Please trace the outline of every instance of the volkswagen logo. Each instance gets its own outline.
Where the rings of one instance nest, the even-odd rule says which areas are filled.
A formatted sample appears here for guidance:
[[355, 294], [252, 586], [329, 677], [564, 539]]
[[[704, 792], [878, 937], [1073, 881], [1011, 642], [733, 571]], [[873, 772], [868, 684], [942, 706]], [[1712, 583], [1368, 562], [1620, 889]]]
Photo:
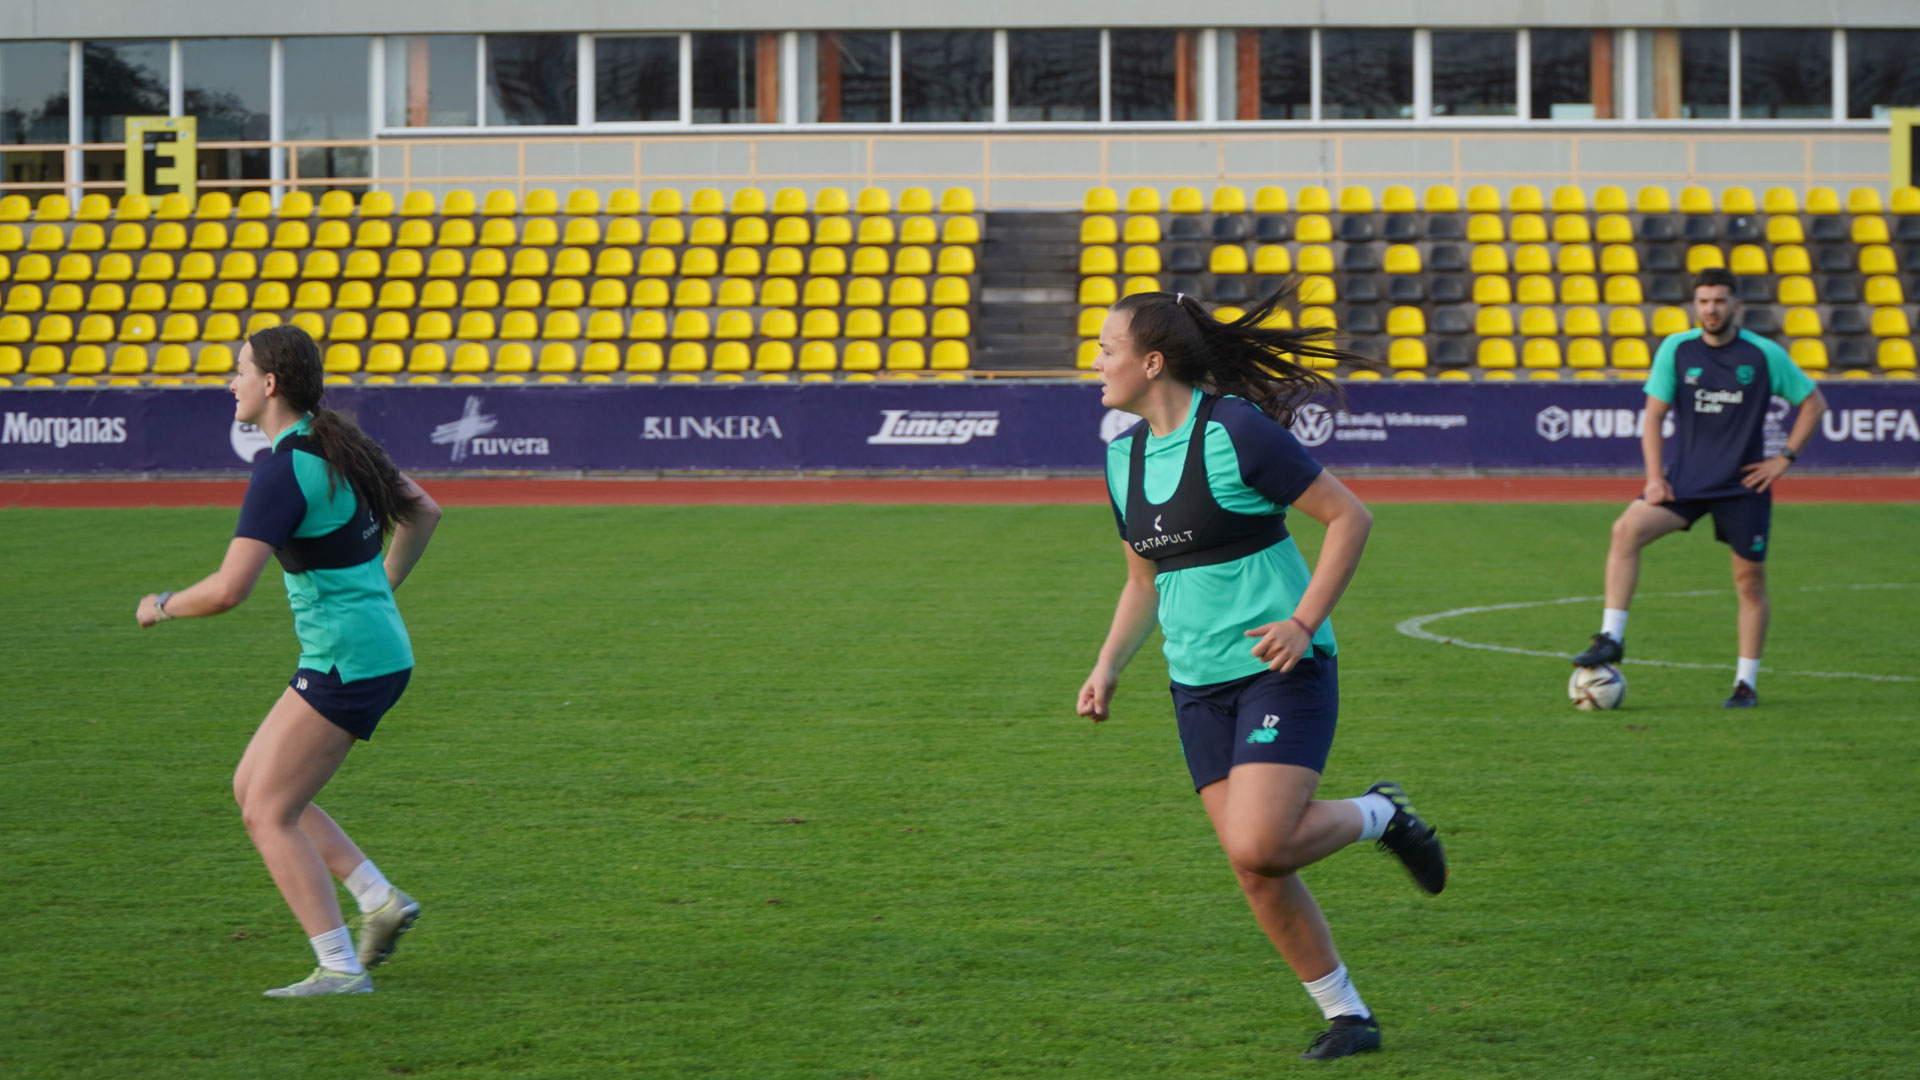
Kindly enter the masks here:
[[1558, 406], [1552, 406], [1538, 412], [1536, 419], [1536, 432], [1545, 440], [1556, 443], [1570, 434], [1571, 416], [1568, 411]]
[[1290, 429], [1304, 446], [1318, 446], [1324, 444], [1332, 435], [1335, 427], [1333, 416], [1329, 410], [1317, 404], [1308, 404], [1298, 409]]

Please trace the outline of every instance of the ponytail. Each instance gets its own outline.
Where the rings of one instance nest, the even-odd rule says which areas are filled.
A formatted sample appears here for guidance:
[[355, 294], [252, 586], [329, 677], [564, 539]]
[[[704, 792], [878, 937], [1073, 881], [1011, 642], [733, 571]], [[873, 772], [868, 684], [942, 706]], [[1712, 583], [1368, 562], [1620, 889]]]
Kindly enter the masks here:
[[419, 496], [412, 493], [383, 449], [360, 429], [348, 415], [318, 405], [324, 393], [323, 367], [318, 347], [305, 331], [296, 326], [284, 325], [261, 330], [247, 338], [254, 364], [264, 374], [276, 376], [276, 392], [295, 412], [312, 414], [308, 432], [329, 467], [329, 491], [331, 495], [343, 477], [360, 495], [383, 533], [391, 533], [397, 525], [412, 518], [420, 505]]
[[1213, 392], [1243, 397], [1282, 425], [1290, 425], [1298, 409], [1314, 398], [1329, 393], [1337, 399], [1341, 391], [1329, 376], [1302, 363], [1311, 357], [1374, 370], [1379, 366], [1376, 360], [1334, 345], [1331, 328], [1271, 325], [1293, 286], [1288, 282], [1231, 322], [1220, 322], [1193, 296], [1161, 292], [1136, 293], [1120, 300], [1112, 309], [1129, 313], [1129, 333], [1137, 354], [1163, 353], [1171, 377]]

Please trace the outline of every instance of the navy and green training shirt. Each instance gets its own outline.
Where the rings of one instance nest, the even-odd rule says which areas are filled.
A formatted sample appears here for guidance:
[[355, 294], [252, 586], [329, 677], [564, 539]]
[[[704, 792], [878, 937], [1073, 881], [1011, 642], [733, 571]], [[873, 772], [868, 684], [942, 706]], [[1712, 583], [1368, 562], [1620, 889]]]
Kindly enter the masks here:
[[[1267, 663], [1251, 655], [1254, 642], [1244, 631], [1290, 617], [1310, 581], [1311, 571], [1291, 536], [1239, 559], [1157, 573], [1159, 619], [1171, 681], [1191, 686], [1211, 685], [1265, 672]], [[1205, 476], [1215, 502], [1224, 510], [1247, 515], [1282, 515], [1323, 471], [1288, 429], [1244, 399], [1227, 396], [1217, 400], [1203, 435]], [[1183, 426], [1163, 437], [1145, 429], [1144, 495], [1153, 505], [1171, 502], [1180, 483], [1203, 395], [1197, 388]], [[1106, 472], [1115, 518], [1124, 540], [1133, 443], [1144, 421], [1109, 444]], [[1314, 633], [1313, 644], [1328, 656], [1337, 652], [1330, 618]]]
[[352, 682], [411, 668], [414, 663], [409, 637], [397, 609], [379, 551], [377, 524], [344, 475], [329, 479], [330, 467], [305, 438], [312, 418], [304, 417], [275, 437], [271, 451], [256, 458], [234, 536], [271, 544], [284, 559], [291, 541], [334, 537], [351, 523], [355, 526], [347, 541], [356, 541], [374, 557], [349, 565], [286, 571], [284, 576], [301, 651], [298, 667], [326, 672], [337, 667], [341, 681]]
[[1778, 395], [1797, 407], [1816, 387], [1777, 343], [1742, 329], [1725, 345], [1716, 347], [1705, 342], [1701, 328], [1667, 336], [1658, 350], [1646, 383], [1646, 394], [1671, 405], [1675, 431], [1675, 449], [1665, 471], [1676, 500], [1712, 499], [1756, 494], [1741, 484], [1741, 467], [1764, 459], [1764, 426], [1771, 397]]

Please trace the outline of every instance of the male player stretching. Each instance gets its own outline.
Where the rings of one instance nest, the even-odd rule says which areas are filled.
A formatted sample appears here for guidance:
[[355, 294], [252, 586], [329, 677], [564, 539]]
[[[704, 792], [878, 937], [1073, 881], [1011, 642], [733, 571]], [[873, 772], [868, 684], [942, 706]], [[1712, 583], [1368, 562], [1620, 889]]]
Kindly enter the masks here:
[[[1606, 567], [1604, 624], [1587, 650], [1572, 658], [1576, 667], [1616, 663], [1623, 657], [1624, 629], [1639, 570], [1641, 548], [1672, 531], [1689, 529], [1701, 516], [1713, 514], [1716, 538], [1732, 548], [1732, 571], [1738, 597], [1738, 657], [1734, 689], [1722, 707], [1749, 708], [1757, 705], [1757, 676], [1769, 615], [1764, 569], [1770, 524], [1771, 486], [1805, 447], [1827, 407], [1823, 395], [1776, 343], [1736, 327], [1740, 305], [1733, 293], [1734, 277], [1718, 268], [1702, 271], [1693, 282], [1693, 304], [1699, 328], [1669, 336], [1661, 343], [1646, 384], [1647, 403], [1642, 442], [1647, 477], [1643, 494], [1614, 523]], [[1764, 422], [1774, 394], [1801, 408], [1781, 454], [1766, 458], [1763, 448]], [[1672, 462], [1663, 469], [1663, 421], [1672, 410], [1676, 446]]]

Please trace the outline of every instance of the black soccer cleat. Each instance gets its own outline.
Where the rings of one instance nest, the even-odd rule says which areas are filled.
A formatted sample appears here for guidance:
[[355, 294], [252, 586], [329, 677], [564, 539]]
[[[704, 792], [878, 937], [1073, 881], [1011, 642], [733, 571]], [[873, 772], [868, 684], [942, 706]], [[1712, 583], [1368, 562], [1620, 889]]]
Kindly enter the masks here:
[[1318, 1035], [1301, 1057], [1310, 1060], [1331, 1060], [1365, 1052], [1376, 1051], [1381, 1047], [1380, 1028], [1375, 1018], [1352, 1015], [1343, 1015], [1331, 1019], [1329, 1028]]
[[1449, 878], [1445, 853], [1434, 828], [1418, 817], [1411, 808], [1410, 800], [1399, 784], [1392, 782], [1380, 782], [1371, 786], [1366, 794], [1380, 794], [1388, 798], [1396, 809], [1377, 845], [1382, 850], [1391, 852], [1403, 863], [1419, 888], [1430, 894], [1440, 894]]
[[1732, 693], [1722, 704], [1722, 708], [1754, 708], [1758, 705], [1757, 693], [1751, 686], [1744, 682], [1736, 682]]
[[1619, 663], [1624, 656], [1623, 643], [1603, 632], [1594, 634], [1589, 648], [1571, 659], [1574, 667], [1594, 667]]

